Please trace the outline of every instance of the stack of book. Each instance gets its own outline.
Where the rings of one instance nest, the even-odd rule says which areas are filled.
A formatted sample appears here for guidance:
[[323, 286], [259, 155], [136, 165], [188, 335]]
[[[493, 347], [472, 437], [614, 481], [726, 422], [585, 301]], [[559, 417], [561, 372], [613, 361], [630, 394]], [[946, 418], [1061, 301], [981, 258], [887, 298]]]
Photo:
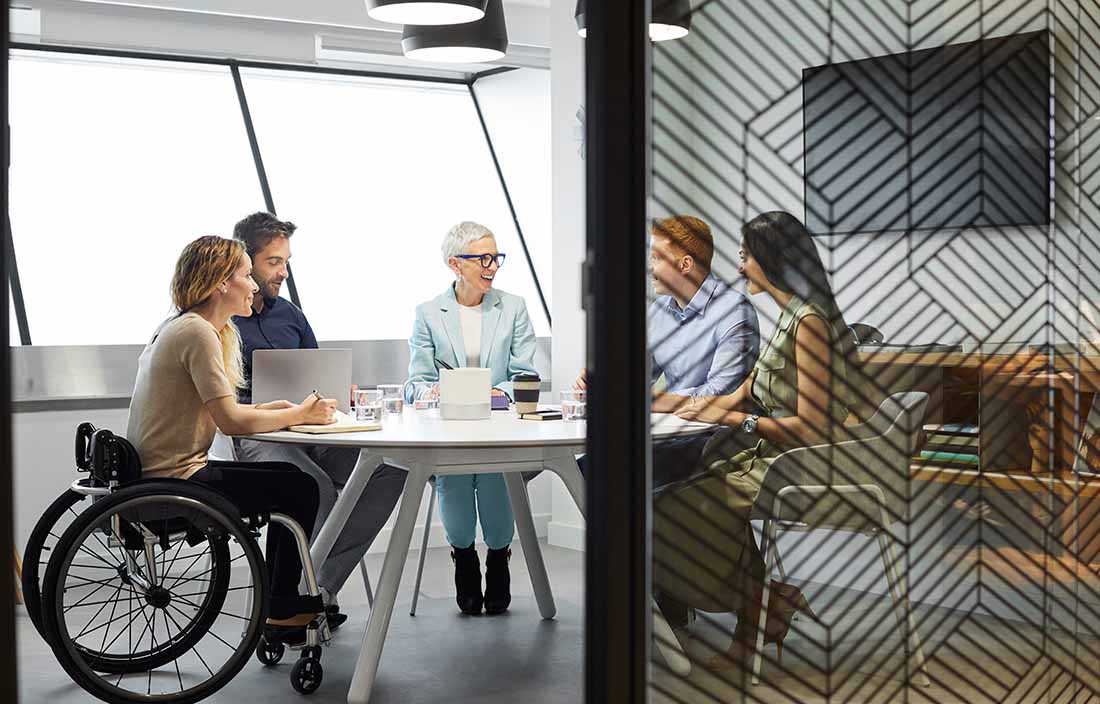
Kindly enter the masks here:
[[979, 431], [977, 425], [965, 424], [945, 424], [943, 425], [925, 425], [926, 443], [916, 460], [925, 464], [956, 467], [979, 467]]

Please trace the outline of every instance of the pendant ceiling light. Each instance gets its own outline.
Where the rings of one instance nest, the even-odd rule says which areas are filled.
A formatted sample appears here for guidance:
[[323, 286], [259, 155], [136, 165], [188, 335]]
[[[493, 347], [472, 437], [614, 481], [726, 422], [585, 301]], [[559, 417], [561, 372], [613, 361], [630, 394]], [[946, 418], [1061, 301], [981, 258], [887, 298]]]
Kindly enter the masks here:
[[405, 25], [402, 41], [403, 54], [408, 58], [425, 61], [447, 63], [476, 63], [496, 60], [505, 57], [508, 44], [508, 37], [503, 7], [503, 0], [488, 0], [484, 18], [476, 22], [445, 26], [427, 26]]
[[[649, 29], [650, 39], [655, 42], [681, 38], [689, 34], [692, 14], [690, 0], [653, 0], [651, 23]], [[575, 15], [579, 35], [583, 38], [587, 38], [587, 23], [585, 13], [586, 0], [578, 0]]]
[[375, 20], [388, 23], [426, 25], [447, 25], [473, 22], [484, 18], [487, 0], [365, 0], [368, 15]]

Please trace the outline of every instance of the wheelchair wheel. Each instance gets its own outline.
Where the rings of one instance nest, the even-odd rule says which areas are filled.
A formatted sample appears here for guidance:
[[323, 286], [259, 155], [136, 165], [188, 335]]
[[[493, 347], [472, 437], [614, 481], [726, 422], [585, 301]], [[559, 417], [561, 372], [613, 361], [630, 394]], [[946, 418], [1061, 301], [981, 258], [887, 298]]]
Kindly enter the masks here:
[[42, 637], [46, 638], [42, 620], [41, 578], [45, 571], [45, 567], [61, 534], [86, 507], [92, 504], [91, 497], [77, 492], [70, 489], [58, 497], [44, 512], [33, 529], [25, 549], [21, 585], [27, 612], [35, 628]]
[[230, 681], [247, 662], [259, 639], [267, 609], [266, 570], [259, 548], [240, 520], [237, 509], [221, 495], [203, 486], [177, 480], [158, 480], [131, 485], [99, 501], [79, 515], [61, 537], [50, 560], [42, 583], [43, 625], [58, 661], [76, 683], [99, 698], [111, 702], [168, 702], [184, 704], [206, 698]]

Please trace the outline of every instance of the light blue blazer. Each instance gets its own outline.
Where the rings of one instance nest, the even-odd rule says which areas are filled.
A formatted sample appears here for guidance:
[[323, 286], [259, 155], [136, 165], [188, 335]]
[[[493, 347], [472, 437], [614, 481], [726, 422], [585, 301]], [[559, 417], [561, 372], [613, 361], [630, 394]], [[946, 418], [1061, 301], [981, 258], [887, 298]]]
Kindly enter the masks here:
[[[490, 368], [492, 385], [512, 395], [511, 378], [520, 373], [538, 374], [534, 366], [536, 339], [523, 297], [492, 289], [483, 297], [481, 329], [480, 367]], [[410, 403], [424, 396], [440, 378], [435, 361], [436, 357], [455, 368], [467, 366], [458, 303], [452, 286], [445, 293], [417, 307], [413, 333], [409, 341], [410, 349], [409, 378], [404, 387], [405, 400]]]

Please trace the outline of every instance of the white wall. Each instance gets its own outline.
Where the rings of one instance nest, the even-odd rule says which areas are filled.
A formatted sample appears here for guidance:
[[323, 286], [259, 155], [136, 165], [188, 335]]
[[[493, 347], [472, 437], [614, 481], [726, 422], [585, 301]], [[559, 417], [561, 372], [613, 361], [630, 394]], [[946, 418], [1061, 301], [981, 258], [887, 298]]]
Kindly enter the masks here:
[[[573, 15], [575, 3], [556, 0], [552, 6], [549, 24], [552, 50], [551, 84], [553, 196], [553, 264], [554, 298], [552, 306], [553, 328], [552, 344], [553, 384], [555, 393], [569, 388], [586, 359], [586, 319], [581, 306], [581, 266], [585, 256], [585, 166], [580, 154], [578, 110], [584, 102], [584, 43], [577, 34]], [[553, 514], [548, 540], [551, 544], [576, 549], [584, 549], [584, 520], [560, 481], [554, 479]]]

